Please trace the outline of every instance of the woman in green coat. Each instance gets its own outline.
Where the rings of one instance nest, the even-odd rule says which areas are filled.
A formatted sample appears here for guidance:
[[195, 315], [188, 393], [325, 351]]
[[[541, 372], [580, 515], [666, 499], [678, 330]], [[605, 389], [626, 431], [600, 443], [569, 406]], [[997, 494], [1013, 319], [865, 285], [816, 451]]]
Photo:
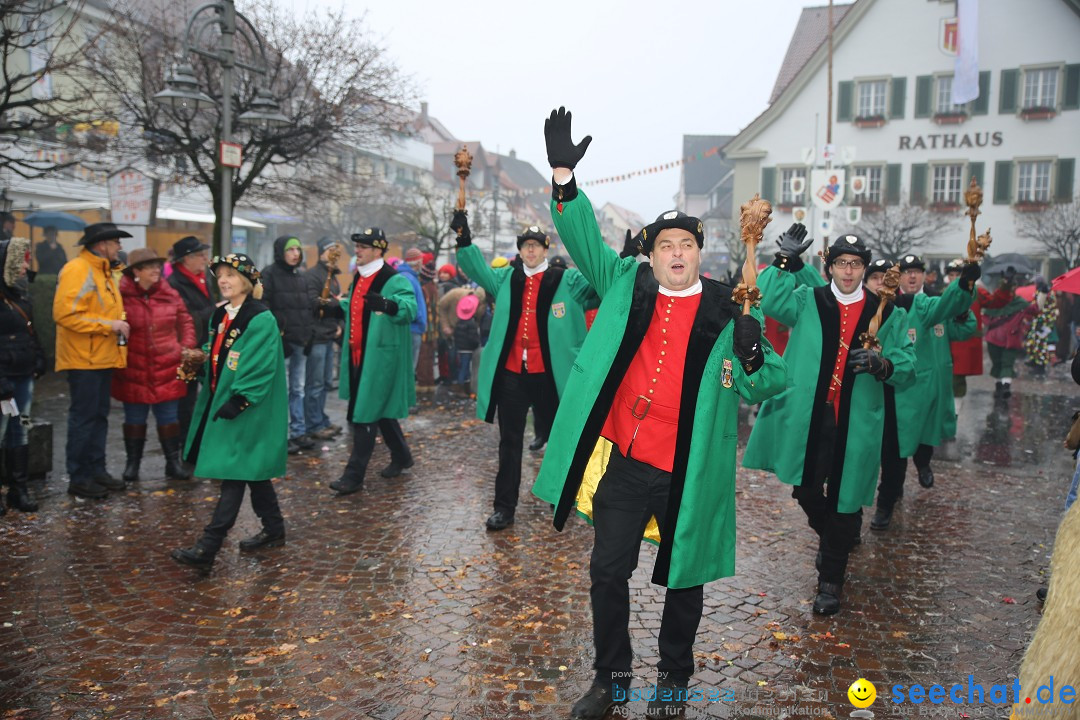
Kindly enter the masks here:
[[257, 299], [261, 294], [260, 274], [248, 256], [232, 253], [211, 263], [224, 304], [215, 311], [210, 323], [202, 388], [193, 416], [198, 429], [188, 437], [186, 459], [195, 463], [196, 476], [221, 479], [221, 493], [216, 509], [200, 540], [191, 547], [173, 550], [172, 557], [180, 563], [209, 568], [238, 515], [246, 488], [250, 487], [252, 508], [264, 526], [259, 533], [240, 542], [241, 551], [284, 545], [285, 538], [284, 524], [271, 479], [285, 474], [289, 414], [282, 344], [276, 321], [268, 308]]

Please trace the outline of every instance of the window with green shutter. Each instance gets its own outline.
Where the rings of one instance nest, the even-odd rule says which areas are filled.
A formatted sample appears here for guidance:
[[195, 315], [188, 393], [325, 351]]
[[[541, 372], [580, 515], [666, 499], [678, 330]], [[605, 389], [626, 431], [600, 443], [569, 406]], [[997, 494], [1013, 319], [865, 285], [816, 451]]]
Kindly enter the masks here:
[[970, 113], [973, 115], [984, 115], [988, 114], [990, 101], [991, 71], [981, 71], [979, 74], [979, 97], [970, 103]]
[[932, 112], [932, 97], [934, 84], [934, 80], [933, 76], [917, 76], [916, 81], [915, 104], [914, 118], [926, 118], [931, 116]]
[[[974, 178], [980, 187], [985, 188], [985, 181], [984, 170], [985, 164], [982, 162], [968, 162], [968, 178], [967, 183], [970, 183], [970, 179]], [[963, 190], [966, 191], [967, 187], [965, 183]]]
[[901, 185], [901, 164], [888, 164], [886, 168], [885, 189], [884, 187], [885, 204], [890, 205], [896, 205], [900, 203]]
[[889, 112], [890, 119], [903, 119], [905, 112], [906, 90], [906, 77], [895, 77], [891, 79], [891, 92]]
[[1016, 113], [1018, 102], [1019, 69], [1006, 69], [1001, 71], [999, 106], [999, 113], [1003, 114], [1008, 113]]
[[836, 121], [841, 122], [850, 122], [853, 116], [854, 90], [854, 81], [842, 81], [838, 83]]
[[761, 170], [761, 198], [770, 202], [775, 202], [776, 196], [776, 167], [763, 167]]
[[913, 164], [911, 167], [911, 187], [910, 200], [911, 204], [916, 205], [926, 204], [927, 196], [927, 184], [928, 164]]
[[1055, 201], [1062, 203], [1070, 203], [1073, 199], [1073, 194], [1075, 170], [1075, 159], [1058, 159], [1056, 170], [1057, 174], [1055, 186]]
[[1013, 165], [1012, 161], [1006, 160], [995, 162], [995, 170], [993, 200], [993, 204], [1010, 204], [1012, 199], [1012, 175]]
[[1075, 110], [1080, 109], [1080, 64], [1071, 64], [1065, 66], [1064, 80], [1064, 90], [1062, 106], [1062, 110]]

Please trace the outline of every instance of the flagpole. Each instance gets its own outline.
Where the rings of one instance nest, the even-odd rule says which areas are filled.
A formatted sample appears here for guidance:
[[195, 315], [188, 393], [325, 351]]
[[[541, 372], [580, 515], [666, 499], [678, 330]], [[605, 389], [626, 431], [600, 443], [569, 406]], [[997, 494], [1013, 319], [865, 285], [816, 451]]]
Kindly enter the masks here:
[[[829, 0], [827, 20], [828, 27], [827, 36], [828, 41], [827, 78], [828, 89], [827, 96], [827, 117], [826, 146], [832, 145], [833, 87], [833, 0]], [[827, 257], [829, 245], [829, 235], [826, 231], [823, 235], [823, 257]], [[825, 158], [825, 167], [827, 172], [832, 168], [832, 155], [830, 151]], [[824, 225], [828, 226], [831, 215], [831, 211], [826, 208], [823, 212]]]

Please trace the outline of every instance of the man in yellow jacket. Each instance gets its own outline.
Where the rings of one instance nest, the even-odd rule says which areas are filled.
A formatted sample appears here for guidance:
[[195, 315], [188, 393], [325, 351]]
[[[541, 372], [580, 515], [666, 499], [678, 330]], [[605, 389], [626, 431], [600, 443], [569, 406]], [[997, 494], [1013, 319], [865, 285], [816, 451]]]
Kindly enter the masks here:
[[125, 483], [107, 473], [105, 452], [112, 371], [126, 366], [126, 344], [130, 329], [124, 318], [122, 300], [110, 267], [121, 249], [120, 239], [133, 236], [110, 223], [97, 223], [86, 227], [78, 245], [82, 246], [81, 253], [63, 266], [59, 274], [52, 315], [56, 325], [56, 371], [67, 371], [70, 395], [66, 450], [66, 462], [69, 479], [68, 493], [89, 498], [104, 498], [110, 490], [124, 490]]

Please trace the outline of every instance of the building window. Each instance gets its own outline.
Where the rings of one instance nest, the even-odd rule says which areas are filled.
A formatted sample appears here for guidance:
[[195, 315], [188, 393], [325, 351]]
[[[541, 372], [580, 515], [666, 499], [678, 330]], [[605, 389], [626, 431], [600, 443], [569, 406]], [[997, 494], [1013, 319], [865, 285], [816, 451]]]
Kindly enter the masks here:
[[1016, 199], [1018, 203], [1050, 203], [1051, 171], [1052, 161], [1017, 162], [1018, 179]]
[[880, 206], [884, 204], [884, 170], [882, 166], [865, 166], [856, 168], [851, 172], [852, 177], [863, 176], [866, 180], [865, 190], [860, 195], [854, 196], [854, 204]]
[[952, 104], [952, 92], [953, 76], [941, 76], [937, 78], [937, 88], [935, 98], [935, 114], [946, 115], [962, 114], [966, 112], [966, 108], [965, 104]]
[[961, 201], [961, 196], [963, 169], [963, 164], [952, 164], [948, 165], [933, 165], [931, 202], [936, 205], [959, 205]]
[[858, 97], [856, 118], [883, 117], [886, 111], [886, 96], [888, 84], [887, 80], [876, 80], [859, 82], [857, 87], [858, 91]]
[[1055, 109], [1057, 101], [1058, 68], [1026, 69], [1023, 74], [1024, 78], [1024, 85], [1022, 110], [1037, 108]]
[[[781, 186], [780, 205], [797, 205], [802, 204], [805, 200], [806, 171], [805, 168], [785, 168], [781, 170]], [[803, 191], [797, 194], [792, 192], [792, 178], [803, 178]]]

